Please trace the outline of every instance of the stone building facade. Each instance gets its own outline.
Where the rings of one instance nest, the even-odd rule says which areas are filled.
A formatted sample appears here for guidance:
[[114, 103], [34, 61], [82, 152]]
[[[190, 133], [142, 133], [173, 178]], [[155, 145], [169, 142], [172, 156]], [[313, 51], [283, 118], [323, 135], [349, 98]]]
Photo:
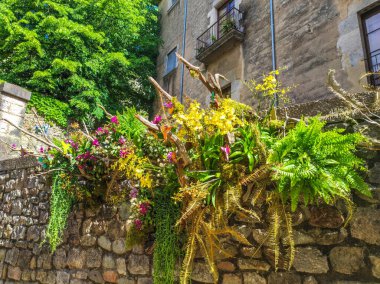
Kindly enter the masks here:
[[[186, 0], [161, 0], [159, 7], [161, 18], [161, 35], [163, 42], [158, 59], [158, 81], [175, 96], [196, 98], [204, 103], [208, 97], [206, 91], [202, 93], [203, 87], [185, 71], [183, 78], [183, 93], [181, 89], [182, 67], [172, 57], [174, 51], [179, 52], [192, 63], [199, 66], [205, 71], [224, 74], [230, 82], [222, 82], [226, 93], [236, 100], [251, 104], [253, 99], [243, 82], [252, 79], [258, 80], [263, 74], [272, 70], [272, 40], [271, 33], [270, 0], [196, 0], [188, 1], [187, 8], [186, 35], [184, 39], [184, 17]], [[278, 67], [286, 67], [279, 79], [287, 85], [297, 85], [290, 95], [291, 103], [300, 103], [332, 97], [326, 86], [327, 71], [336, 68], [338, 77], [344, 87], [356, 91], [360, 89], [359, 79], [366, 71], [377, 70], [377, 50], [380, 46], [380, 33], [377, 29], [380, 24], [380, 17], [377, 17], [380, 0], [273, 0], [275, 55]], [[232, 18], [232, 30], [228, 32], [228, 25]]]

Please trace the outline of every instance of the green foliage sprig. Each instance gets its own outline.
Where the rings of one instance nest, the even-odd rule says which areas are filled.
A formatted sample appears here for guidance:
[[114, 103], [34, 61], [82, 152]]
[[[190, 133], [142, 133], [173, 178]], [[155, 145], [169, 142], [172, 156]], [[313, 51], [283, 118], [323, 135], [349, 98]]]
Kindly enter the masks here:
[[68, 216], [70, 215], [72, 207], [74, 201], [74, 197], [65, 189], [63, 182], [71, 182], [66, 180], [62, 180], [59, 173], [55, 173], [53, 178], [52, 191], [50, 201], [50, 213], [49, 222], [46, 231], [46, 238], [45, 240], [49, 241], [50, 246], [53, 253], [59, 244], [61, 243], [65, 228], [66, 229]]

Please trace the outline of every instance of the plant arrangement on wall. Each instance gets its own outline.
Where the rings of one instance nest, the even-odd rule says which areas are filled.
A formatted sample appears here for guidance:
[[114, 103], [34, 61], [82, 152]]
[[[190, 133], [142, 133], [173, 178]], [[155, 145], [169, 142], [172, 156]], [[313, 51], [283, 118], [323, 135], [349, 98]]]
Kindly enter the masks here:
[[[132, 211], [127, 238], [127, 245], [143, 242], [147, 234], [155, 233], [154, 258], [154, 283], [175, 283], [176, 260], [182, 259], [180, 278], [181, 283], [189, 283], [194, 259], [198, 252], [204, 257], [216, 282], [218, 277], [215, 259], [217, 253], [228, 254], [224, 249], [225, 242], [238, 242], [250, 246], [249, 240], [228, 222], [236, 216], [257, 222], [266, 222], [258, 212], [264, 212], [270, 222], [267, 239], [273, 248], [275, 268], [279, 267], [280, 253], [287, 260], [284, 267], [290, 269], [294, 258], [295, 247], [292, 235], [292, 214], [300, 206], [325, 203], [332, 204], [339, 200], [344, 200], [350, 209], [351, 203], [351, 189], [370, 196], [368, 187], [359, 174], [365, 170], [364, 161], [355, 156], [356, 147], [366, 139], [360, 134], [343, 134], [341, 129], [324, 130], [324, 123], [317, 117], [308, 119], [279, 121], [276, 117], [272, 103], [265, 112], [260, 114], [250, 107], [232, 100], [221, 98], [220, 75], [203, 74], [198, 67], [192, 65], [179, 55], [177, 55], [195, 79], [200, 80], [211, 94], [210, 106], [204, 110], [197, 101], [189, 100], [184, 106], [165, 91], [151, 78], [161, 103], [160, 111], [151, 122], [133, 108], [114, 116], [109, 114], [109, 122], [92, 133], [80, 130], [76, 124], [66, 141], [50, 141], [47, 137], [38, 138], [48, 146], [41, 149], [39, 160], [46, 171], [53, 174], [54, 178], [51, 200], [51, 214], [46, 236], [53, 251], [60, 243], [73, 202], [83, 202], [88, 206], [96, 206], [104, 203], [117, 204], [123, 201], [130, 202]], [[271, 73], [260, 82], [250, 86], [271, 100], [276, 93], [284, 94], [287, 90], [278, 84], [275, 74]], [[280, 237], [286, 235], [288, 246], [281, 245]]]

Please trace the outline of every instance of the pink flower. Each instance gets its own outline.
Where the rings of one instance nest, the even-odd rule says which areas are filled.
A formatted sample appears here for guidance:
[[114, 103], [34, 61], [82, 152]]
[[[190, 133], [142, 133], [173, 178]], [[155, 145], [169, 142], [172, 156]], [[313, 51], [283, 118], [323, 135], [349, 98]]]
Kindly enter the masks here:
[[97, 127], [96, 134], [99, 135], [103, 134], [103, 130], [104, 131], [102, 127], [99, 127], [98, 129]]
[[134, 187], [133, 187], [130, 192], [129, 196], [131, 199], [139, 197], [138, 196], [138, 189]]
[[99, 140], [95, 139], [92, 141], [92, 145], [96, 147], [100, 146]]
[[175, 163], [176, 161], [176, 154], [173, 152], [169, 152], [167, 156], [167, 160], [171, 163]]
[[119, 154], [121, 158], [125, 158], [131, 153], [129, 151], [125, 149], [121, 149], [119, 153]]
[[162, 118], [162, 117], [158, 115], [156, 116], [155, 117], [153, 121], [152, 120], [153, 124], [159, 124], [161, 122]]
[[126, 143], [126, 139], [124, 137], [120, 137], [119, 142], [119, 144], [124, 145]]
[[145, 202], [146, 203], [141, 203], [139, 207], [139, 211], [141, 215], [146, 215], [148, 212], [150, 207], [149, 203]]
[[11, 147], [14, 151], [17, 147], [17, 145], [16, 144], [12, 144]]
[[134, 219], [134, 224], [137, 229], [140, 230], [142, 229], [142, 221], [140, 219], [136, 219], [135, 221]]
[[44, 151], [45, 151], [43, 147], [41, 146], [39, 149], [39, 153], [44, 153]]
[[113, 116], [110, 121], [111, 121], [111, 123], [118, 125], [119, 123], [117, 116]]
[[221, 150], [224, 154], [226, 160], [229, 161], [229, 156], [231, 152], [231, 150], [228, 144], [226, 144], [225, 147], [221, 147]]
[[166, 102], [168, 103], [164, 103], [164, 107], [168, 108], [170, 108], [168, 109], [173, 108], [173, 103], [171, 102]]

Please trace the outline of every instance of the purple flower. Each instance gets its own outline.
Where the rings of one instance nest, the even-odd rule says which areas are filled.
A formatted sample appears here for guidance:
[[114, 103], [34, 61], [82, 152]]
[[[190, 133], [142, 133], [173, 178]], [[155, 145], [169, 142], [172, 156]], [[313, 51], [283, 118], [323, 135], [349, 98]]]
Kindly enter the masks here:
[[129, 196], [131, 199], [139, 197], [138, 196], [138, 189], [134, 187], [133, 187], [130, 192]]
[[41, 146], [39, 149], [39, 153], [44, 153], [45, 149]]
[[12, 144], [11, 147], [14, 151], [17, 147], [17, 145], [16, 144]]
[[166, 102], [168, 103], [164, 103], [164, 107], [168, 108], [170, 108], [168, 109], [173, 108], [173, 106], [174, 106], [172, 102]]
[[226, 160], [229, 161], [229, 156], [231, 152], [231, 150], [228, 144], [226, 144], [225, 147], [221, 147], [221, 150], [224, 154]]
[[152, 120], [153, 124], [159, 124], [161, 122], [162, 118], [162, 117], [158, 115], [156, 116], [155, 117], [153, 121]]
[[95, 139], [92, 141], [92, 145], [96, 147], [100, 146], [99, 140]]
[[117, 116], [113, 116], [110, 121], [111, 121], [111, 123], [118, 125], [119, 123]]
[[124, 137], [120, 137], [119, 140], [119, 144], [124, 145], [126, 143], [126, 139]]
[[140, 230], [142, 229], [142, 221], [140, 219], [136, 219], [135, 221], [134, 219], [134, 224], [137, 229]]
[[125, 149], [121, 149], [119, 153], [119, 154], [121, 158], [125, 158], [131, 153], [129, 151]]
[[175, 163], [176, 159], [176, 154], [173, 152], [169, 152], [167, 156], [167, 160], [171, 163]]

